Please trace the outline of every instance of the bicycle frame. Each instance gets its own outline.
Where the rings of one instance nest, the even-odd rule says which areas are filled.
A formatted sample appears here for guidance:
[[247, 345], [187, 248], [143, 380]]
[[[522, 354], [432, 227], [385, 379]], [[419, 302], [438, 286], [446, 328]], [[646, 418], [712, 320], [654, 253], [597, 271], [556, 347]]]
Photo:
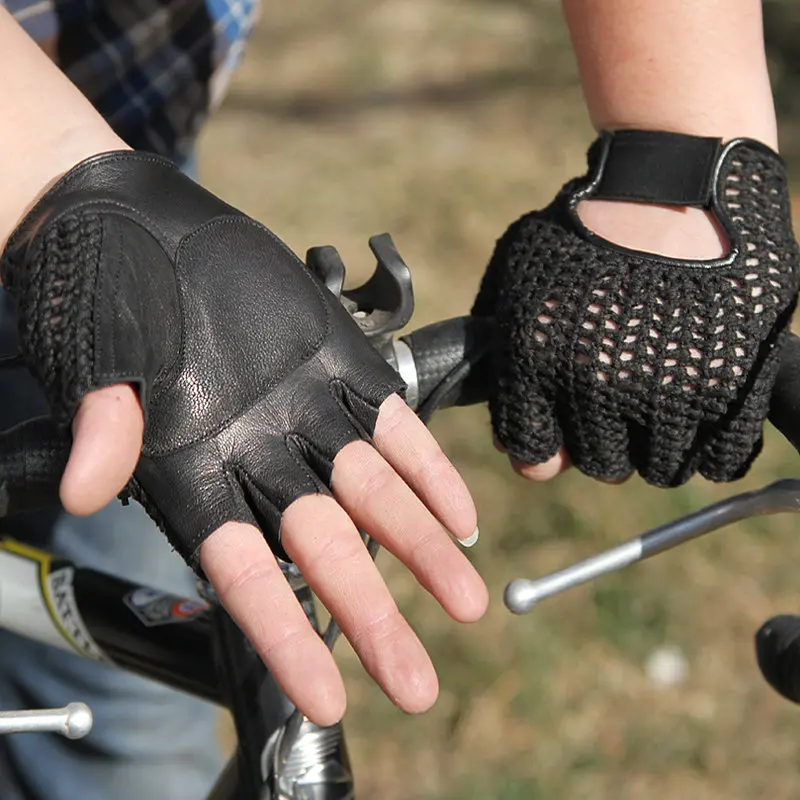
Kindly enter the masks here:
[[[268, 782], [271, 776], [275, 736], [295, 710], [242, 634], [211, 594], [201, 589], [212, 601], [181, 597], [83, 567], [7, 537], [0, 539], [0, 585], [3, 591], [0, 626], [32, 639], [144, 676], [225, 708], [232, 712], [238, 737], [237, 750], [207, 800], [248, 800], [274, 797]], [[329, 776], [335, 773], [340, 791], [309, 796], [339, 800], [352, 796], [352, 780], [340, 726], [304, 732], [327, 739], [327, 751], [315, 766]], [[298, 599], [315, 629], [319, 630], [312, 594], [293, 566], [286, 564], [285, 569]]]

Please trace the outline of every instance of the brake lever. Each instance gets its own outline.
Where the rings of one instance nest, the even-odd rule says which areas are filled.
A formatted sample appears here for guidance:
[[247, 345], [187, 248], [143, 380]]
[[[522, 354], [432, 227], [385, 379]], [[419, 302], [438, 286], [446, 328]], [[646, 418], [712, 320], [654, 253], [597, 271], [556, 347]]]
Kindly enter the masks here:
[[783, 479], [775, 482], [761, 489], [733, 496], [663, 525], [591, 557], [537, 579], [517, 579], [510, 582], [505, 589], [504, 601], [508, 609], [516, 614], [527, 613], [540, 601], [646, 559], [735, 522], [751, 517], [781, 513], [800, 513], [800, 479]]
[[81, 702], [73, 702], [62, 708], [27, 710], [0, 711], [0, 734], [7, 734], [41, 732], [50, 732], [60, 734], [66, 738], [74, 740], [82, 738], [90, 732], [93, 724], [93, 717], [89, 706]]

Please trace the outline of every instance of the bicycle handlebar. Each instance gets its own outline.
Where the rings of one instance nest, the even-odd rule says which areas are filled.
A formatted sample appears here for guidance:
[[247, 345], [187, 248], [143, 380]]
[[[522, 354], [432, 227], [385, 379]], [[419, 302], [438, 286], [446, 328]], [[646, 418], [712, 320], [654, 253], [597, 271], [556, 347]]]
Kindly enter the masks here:
[[[438, 409], [485, 402], [492, 379], [489, 357], [495, 329], [491, 320], [472, 317], [459, 317], [432, 324], [390, 341], [385, 354], [408, 384], [407, 401], [426, 423]], [[728, 522], [752, 515], [748, 508], [758, 506], [761, 514], [800, 509], [800, 481], [793, 482], [788, 497], [785, 480], [760, 492], [729, 498], [717, 507], [707, 508], [682, 520], [676, 520], [605, 553], [537, 581], [513, 581], [507, 590], [506, 601], [510, 609], [519, 613], [529, 610], [539, 599], [627, 565], [715, 529]], [[0, 517], [30, 507], [40, 507], [57, 498], [58, 483], [69, 453], [69, 443], [50, 421], [38, 418], [17, 428], [12, 434], [31, 446], [16, 449], [25, 452], [25, 458], [0, 463]], [[800, 703], [800, 617], [781, 616], [766, 623], [757, 633], [756, 644], [759, 665], [768, 683], [787, 699]], [[787, 338], [770, 408], [769, 420], [796, 449], [800, 452], [800, 337], [792, 334]]]
[[[428, 325], [402, 337], [395, 344], [399, 370], [409, 387], [407, 402], [426, 420], [438, 409], [459, 405], [477, 404], [486, 401], [490, 378], [488, 356], [494, 334], [494, 326], [490, 320], [474, 317], [458, 317]], [[404, 356], [404, 346], [409, 354]]]
[[[453, 406], [476, 404], [486, 400], [490, 380], [488, 358], [494, 327], [490, 320], [471, 317], [460, 317], [431, 324], [401, 338], [400, 341], [408, 347], [410, 358], [400, 357], [401, 374], [413, 388], [411, 397], [417, 399], [411, 406], [421, 410], [435, 398], [437, 409]], [[782, 360], [772, 397], [769, 420], [796, 449], [800, 450], [800, 336], [790, 334], [784, 347]]]

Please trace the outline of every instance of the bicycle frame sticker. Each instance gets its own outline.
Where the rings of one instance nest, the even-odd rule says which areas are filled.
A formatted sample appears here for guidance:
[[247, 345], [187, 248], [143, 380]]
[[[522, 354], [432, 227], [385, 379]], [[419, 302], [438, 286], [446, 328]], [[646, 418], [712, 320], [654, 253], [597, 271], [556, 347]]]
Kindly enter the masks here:
[[99, 661], [108, 661], [86, 627], [77, 605], [73, 585], [75, 571], [72, 566], [64, 566], [57, 569], [50, 571], [46, 578], [46, 595], [51, 616], [63, 635], [81, 655]]
[[74, 568], [65, 561], [55, 559], [51, 554], [20, 543], [10, 538], [2, 538], [0, 542], [0, 626], [50, 645], [99, 661], [108, 662], [107, 658], [88, 632], [78, 609], [73, 588]]
[[187, 621], [208, 610], [210, 606], [205, 602], [181, 597], [145, 587], [138, 587], [124, 596], [123, 601], [144, 626], [151, 627], [179, 623]]

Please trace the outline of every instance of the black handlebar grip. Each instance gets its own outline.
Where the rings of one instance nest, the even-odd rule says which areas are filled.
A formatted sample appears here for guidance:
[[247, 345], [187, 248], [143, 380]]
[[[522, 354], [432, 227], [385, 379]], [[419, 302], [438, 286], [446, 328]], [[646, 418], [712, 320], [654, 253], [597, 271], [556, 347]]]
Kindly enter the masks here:
[[791, 615], [779, 615], [765, 622], [755, 635], [756, 654], [759, 667], [766, 681], [783, 697], [795, 703], [800, 703], [800, 617]]
[[436, 408], [442, 408], [457, 405], [470, 405], [486, 401], [488, 394], [490, 360], [488, 356], [494, 333], [494, 323], [488, 319], [467, 316], [441, 321], [419, 329], [401, 338], [412, 351], [416, 368], [419, 400], [418, 406], [422, 406], [441, 386], [445, 393], [436, 399]]
[[[456, 405], [467, 405], [483, 402], [488, 398], [488, 387], [492, 379], [489, 355], [494, 334], [493, 320], [467, 316], [437, 322], [417, 330], [401, 338], [411, 349], [416, 366], [420, 403], [421, 405], [451, 372], [466, 362], [468, 366], [460, 376], [456, 376], [452, 386], [437, 405], [441, 408]], [[794, 447], [800, 451], [800, 337], [790, 333], [783, 350], [781, 364], [772, 395], [769, 419]]]
[[44, 508], [57, 508], [59, 504], [59, 484], [68, 460], [71, 444], [69, 432], [60, 428], [49, 418], [42, 417], [28, 420], [0, 433], [0, 517], [8, 516], [19, 512]]
[[774, 387], [770, 405], [769, 419], [772, 423], [796, 449], [800, 450], [800, 337], [790, 333], [781, 355], [781, 363]]
[[[769, 620], [756, 632], [755, 641], [757, 661], [762, 674], [767, 681], [780, 695], [794, 703], [800, 703], [800, 617], [791, 615], [780, 615]], [[771, 399], [769, 419], [794, 447], [800, 451], [800, 337], [790, 334], [781, 355], [781, 363]]]

